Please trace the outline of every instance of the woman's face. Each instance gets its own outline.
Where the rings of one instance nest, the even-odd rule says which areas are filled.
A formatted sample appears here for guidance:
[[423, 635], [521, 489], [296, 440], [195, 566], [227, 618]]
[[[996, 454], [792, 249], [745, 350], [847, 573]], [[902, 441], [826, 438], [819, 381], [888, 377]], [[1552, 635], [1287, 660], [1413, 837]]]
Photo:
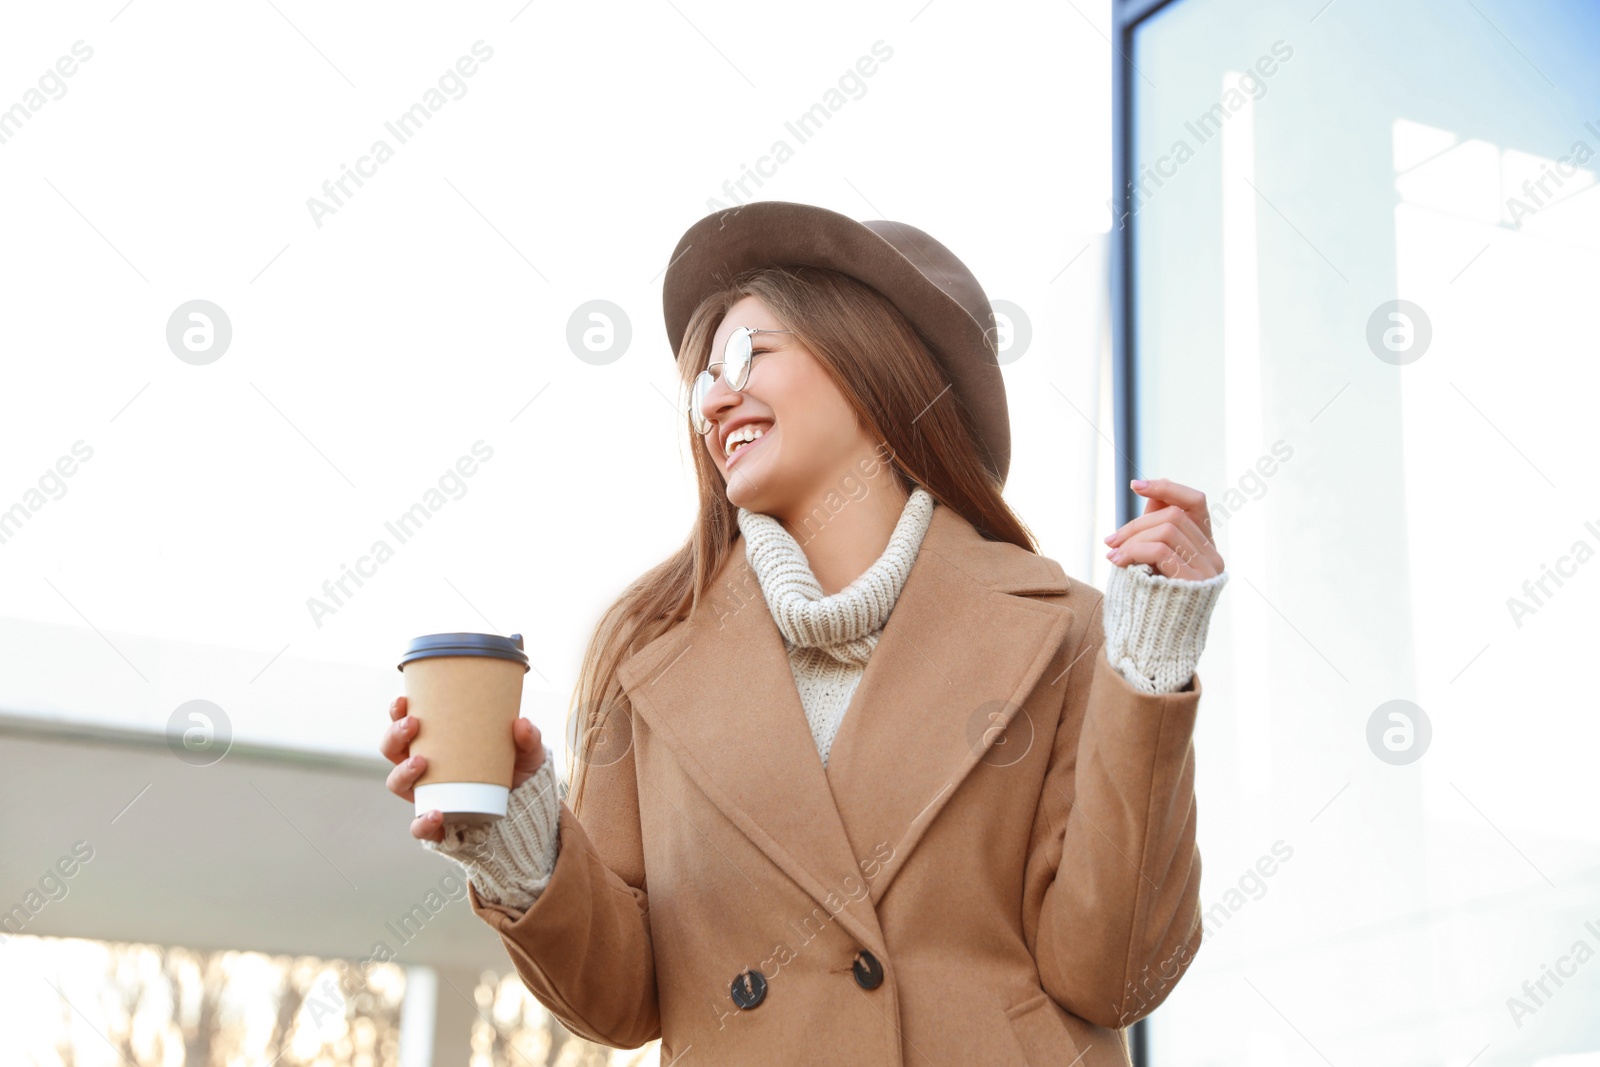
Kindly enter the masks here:
[[[734, 392], [720, 376], [705, 398], [701, 412], [714, 426], [702, 439], [713, 463], [723, 475], [730, 503], [794, 525], [866, 458], [876, 455], [873, 442], [858, 424], [854, 413], [821, 364], [793, 333], [759, 333], [751, 336], [755, 356], [744, 390]], [[715, 332], [709, 363], [722, 362], [729, 336], [740, 326], [776, 330], [784, 328], [757, 296], [746, 296], [731, 308]], [[724, 443], [730, 433], [746, 425], [762, 430], [762, 436], [726, 456]]]

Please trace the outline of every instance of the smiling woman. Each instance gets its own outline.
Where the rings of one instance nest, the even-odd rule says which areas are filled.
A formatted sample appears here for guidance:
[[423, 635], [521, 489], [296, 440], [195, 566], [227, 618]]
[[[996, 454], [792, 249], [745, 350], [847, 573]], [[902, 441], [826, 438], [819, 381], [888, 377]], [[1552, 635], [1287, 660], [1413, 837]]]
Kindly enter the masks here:
[[[1118, 563], [1105, 596], [1043, 556], [1002, 495], [1012, 444], [989, 301], [965, 265], [932, 237], [902, 222], [859, 222], [809, 205], [767, 201], [707, 217], [682, 236], [663, 293], [693, 448], [700, 508], [685, 546], [627, 587], [593, 632], [574, 699], [574, 764], [565, 787], [532, 724], [514, 723], [517, 762], [506, 817], [485, 825], [418, 816], [411, 834], [467, 870], [473, 911], [499, 933], [525, 985], [575, 1034], [623, 1048], [660, 1039], [664, 1062], [689, 1050], [704, 1064], [802, 1061], [793, 1035], [810, 1035], [803, 1061], [940, 1062], [1128, 1067], [1122, 1029], [1156, 1008], [1187, 969], [1201, 938], [1192, 736], [1201, 689], [1193, 670], [1224, 573], [1200, 493], [1160, 478], [1140, 486], [1151, 506], [1107, 540]], [[427, 762], [408, 751], [418, 728], [399, 698], [380, 749], [395, 765], [387, 786], [409, 801]]]

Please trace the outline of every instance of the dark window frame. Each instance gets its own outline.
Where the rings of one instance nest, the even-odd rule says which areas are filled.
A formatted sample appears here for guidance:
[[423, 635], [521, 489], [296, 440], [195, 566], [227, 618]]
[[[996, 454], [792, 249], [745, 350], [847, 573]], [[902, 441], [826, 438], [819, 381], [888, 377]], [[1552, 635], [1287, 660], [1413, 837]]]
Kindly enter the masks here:
[[[1156, 12], [1181, 0], [1112, 0], [1112, 171], [1114, 211], [1110, 234], [1111, 331], [1117, 516], [1120, 526], [1142, 513], [1142, 499], [1128, 487], [1138, 470], [1137, 375], [1132, 235], [1133, 217], [1131, 181], [1134, 174], [1133, 79], [1137, 76], [1131, 59], [1134, 36], [1141, 23]], [[1149, 1067], [1149, 1019], [1142, 1019], [1129, 1030], [1130, 1052], [1134, 1067]]]

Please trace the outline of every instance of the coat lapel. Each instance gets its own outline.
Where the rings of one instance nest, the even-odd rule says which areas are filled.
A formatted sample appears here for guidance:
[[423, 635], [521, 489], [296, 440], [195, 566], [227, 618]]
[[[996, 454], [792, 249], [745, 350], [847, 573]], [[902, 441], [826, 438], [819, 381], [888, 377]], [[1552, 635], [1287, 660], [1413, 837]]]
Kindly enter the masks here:
[[905, 586], [869, 660], [831, 750], [826, 774], [856, 855], [866, 857], [885, 842], [894, 852], [871, 884], [871, 901], [878, 902], [964, 778], [998, 743], [1027, 745], [1027, 731], [1006, 729], [1072, 628], [1073, 611], [1022, 594], [1068, 592], [1067, 578], [1057, 562], [1007, 543], [986, 541], [959, 513], [939, 505]]
[[[1058, 563], [1010, 544], [986, 541], [959, 513], [939, 505], [834, 741], [826, 772], [815, 749], [782, 640], [739, 539], [708, 596], [688, 619], [638, 650], [619, 666], [619, 678], [634, 707], [714, 805], [756, 846], [868, 948], [886, 952], [874, 906], [967, 773], [991, 750], [1071, 628], [1072, 612], [1022, 594], [1067, 592], [1070, 584]], [[882, 844], [894, 851], [870, 879], [870, 895], [861, 896], [862, 862], [882, 857]]]

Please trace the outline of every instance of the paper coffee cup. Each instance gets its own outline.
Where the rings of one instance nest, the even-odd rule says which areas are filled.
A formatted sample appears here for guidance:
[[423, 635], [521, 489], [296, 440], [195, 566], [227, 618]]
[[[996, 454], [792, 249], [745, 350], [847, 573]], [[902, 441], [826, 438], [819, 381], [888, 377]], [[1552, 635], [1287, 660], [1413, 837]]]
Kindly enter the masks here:
[[455, 821], [486, 822], [505, 815], [514, 769], [516, 752], [512, 729], [520, 711], [523, 676], [530, 669], [521, 634], [442, 633], [413, 638], [398, 666], [403, 675], [409, 715], [419, 722], [409, 750], [427, 760], [427, 768], [414, 787], [415, 811], [419, 816], [436, 809]]

